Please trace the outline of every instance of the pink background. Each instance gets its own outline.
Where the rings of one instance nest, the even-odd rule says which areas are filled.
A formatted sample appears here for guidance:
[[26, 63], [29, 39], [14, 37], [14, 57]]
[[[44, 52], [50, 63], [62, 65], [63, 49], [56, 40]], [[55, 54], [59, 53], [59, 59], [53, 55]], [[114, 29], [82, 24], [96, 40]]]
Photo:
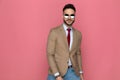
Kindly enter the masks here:
[[77, 10], [76, 17], [76, 21], [74, 24], [75, 28], [76, 28], [81, 31], [83, 36], [82, 43], [81, 48], [82, 46], [82, 58], [84, 74], [84, 80], [120, 80], [120, 25], [120, 0], [0, 0], [0, 80], [46, 80], [48, 68], [48, 65], [46, 57], [46, 45], [48, 33], [51, 28], [61, 24], [63, 19], [62, 18], [62, 10], [63, 6], [67, 3], [72, 3], [76, 6]]

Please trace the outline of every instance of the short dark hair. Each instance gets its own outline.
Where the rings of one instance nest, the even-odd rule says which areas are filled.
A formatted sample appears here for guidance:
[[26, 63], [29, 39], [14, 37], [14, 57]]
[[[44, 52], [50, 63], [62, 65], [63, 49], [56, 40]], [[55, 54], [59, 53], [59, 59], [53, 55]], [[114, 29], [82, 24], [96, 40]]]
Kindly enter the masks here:
[[63, 13], [65, 9], [73, 9], [76, 13], [76, 9], [73, 4], [66, 4], [63, 9]]

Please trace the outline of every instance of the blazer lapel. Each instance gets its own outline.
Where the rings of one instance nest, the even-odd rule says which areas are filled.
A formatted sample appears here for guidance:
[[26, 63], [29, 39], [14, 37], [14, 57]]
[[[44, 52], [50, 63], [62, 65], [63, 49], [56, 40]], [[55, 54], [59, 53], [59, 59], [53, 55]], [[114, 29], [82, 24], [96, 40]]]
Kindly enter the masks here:
[[67, 39], [65, 31], [63, 27], [63, 25], [61, 25], [60, 28], [61, 34], [63, 37], [64, 44], [62, 45], [65, 45], [66, 49], [69, 51]]
[[74, 49], [76, 42], [76, 37], [77, 39], [75, 29], [73, 27], [72, 31], [73, 29], [73, 39], [72, 46], [70, 52]]

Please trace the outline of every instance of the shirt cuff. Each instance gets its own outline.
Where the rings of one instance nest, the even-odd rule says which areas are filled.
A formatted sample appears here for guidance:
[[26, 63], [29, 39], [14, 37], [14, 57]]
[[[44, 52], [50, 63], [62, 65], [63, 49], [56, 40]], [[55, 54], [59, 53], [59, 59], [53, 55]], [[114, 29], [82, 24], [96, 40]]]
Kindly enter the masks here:
[[58, 72], [53, 75], [56, 76], [60, 75], [60, 73]]
[[82, 71], [78, 72], [81, 74], [84, 72]]

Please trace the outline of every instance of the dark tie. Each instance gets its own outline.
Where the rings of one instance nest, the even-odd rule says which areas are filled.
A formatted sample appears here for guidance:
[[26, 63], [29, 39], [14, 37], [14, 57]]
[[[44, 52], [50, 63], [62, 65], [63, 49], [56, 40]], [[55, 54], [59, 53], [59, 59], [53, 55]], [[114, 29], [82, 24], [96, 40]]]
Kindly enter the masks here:
[[68, 43], [68, 48], [70, 45], [70, 33], [71, 29], [69, 28], [67, 29], [68, 33], [67, 37]]

